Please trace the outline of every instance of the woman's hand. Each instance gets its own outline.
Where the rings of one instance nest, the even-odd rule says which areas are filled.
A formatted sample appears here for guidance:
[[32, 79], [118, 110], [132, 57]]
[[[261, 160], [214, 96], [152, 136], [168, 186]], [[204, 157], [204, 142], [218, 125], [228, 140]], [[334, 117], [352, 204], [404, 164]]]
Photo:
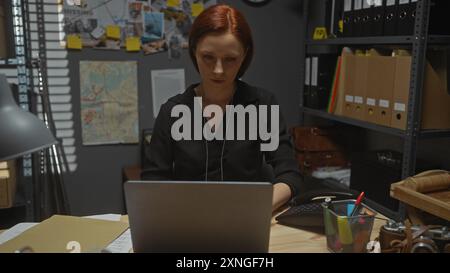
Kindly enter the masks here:
[[285, 204], [291, 199], [292, 193], [290, 188], [287, 184], [283, 183], [278, 183], [274, 185], [273, 197], [272, 206], [272, 211], [276, 211], [277, 209], [281, 207]]

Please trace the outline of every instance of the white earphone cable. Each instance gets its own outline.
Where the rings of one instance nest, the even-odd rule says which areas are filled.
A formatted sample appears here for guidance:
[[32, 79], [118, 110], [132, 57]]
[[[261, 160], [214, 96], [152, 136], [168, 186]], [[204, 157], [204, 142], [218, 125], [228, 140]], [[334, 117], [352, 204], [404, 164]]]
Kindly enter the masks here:
[[[221, 153], [220, 163], [221, 177], [221, 181], [224, 181], [223, 168], [223, 158], [225, 145], [226, 139], [226, 133], [228, 129], [229, 120], [230, 116], [227, 116], [226, 121], [224, 136]], [[209, 155], [208, 142], [205, 138], [206, 157], [205, 168], [205, 182], [208, 182], [208, 175], [209, 159]], [[236, 92], [236, 88], [231, 100], [230, 101], [232, 104], [234, 101], [234, 97]], [[206, 125], [206, 118], [203, 117], [203, 120]], [[226, 110], [225, 113], [226, 115]]]

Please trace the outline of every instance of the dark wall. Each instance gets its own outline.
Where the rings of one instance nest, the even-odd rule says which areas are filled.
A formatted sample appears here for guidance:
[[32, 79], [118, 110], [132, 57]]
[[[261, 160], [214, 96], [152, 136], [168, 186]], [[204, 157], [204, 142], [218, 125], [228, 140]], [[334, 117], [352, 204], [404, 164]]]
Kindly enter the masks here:
[[[158, 69], [185, 68], [186, 77], [186, 86], [199, 81], [199, 77], [190, 61], [187, 50], [184, 50], [180, 60], [169, 60], [167, 53], [145, 56], [140, 53], [132, 53], [84, 49], [80, 52], [70, 52], [69, 57], [73, 110], [74, 114], [75, 142], [78, 167], [76, 171], [65, 176], [69, 199], [73, 214], [80, 215], [103, 213], [123, 213], [124, 209], [121, 172], [123, 166], [138, 164], [139, 160], [139, 145], [131, 145], [83, 146], [81, 136], [79, 80], [79, 60], [96, 60], [119, 61], [134, 60], [138, 62], [139, 121], [141, 129], [152, 127], [153, 123], [151, 93], [150, 70]], [[255, 53], [253, 62], [243, 79], [249, 83], [266, 88], [274, 93], [279, 101], [282, 112], [289, 125], [297, 124], [299, 118], [298, 102], [299, 97], [302, 44], [304, 35], [301, 31], [302, 1], [296, 0], [274, 0], [265, 6], [256, 8], [247, 5], [241, 1], [230, 1], [222, 1], [231, 4], [243, 12], [252, 28], [255, 42]]]

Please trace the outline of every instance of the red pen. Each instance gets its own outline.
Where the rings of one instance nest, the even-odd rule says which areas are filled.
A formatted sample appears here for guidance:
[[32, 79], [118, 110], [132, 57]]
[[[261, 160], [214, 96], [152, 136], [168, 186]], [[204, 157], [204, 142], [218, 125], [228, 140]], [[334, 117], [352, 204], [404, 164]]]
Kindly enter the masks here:
[[363, 192], [361, 192], [357, 199], [355, 203], [355, 205], [352, 212], [350, 217], [356, 216], [355, 215], [358, 210], [359, 212], [360, 205], [364, 197], [365, 193]]

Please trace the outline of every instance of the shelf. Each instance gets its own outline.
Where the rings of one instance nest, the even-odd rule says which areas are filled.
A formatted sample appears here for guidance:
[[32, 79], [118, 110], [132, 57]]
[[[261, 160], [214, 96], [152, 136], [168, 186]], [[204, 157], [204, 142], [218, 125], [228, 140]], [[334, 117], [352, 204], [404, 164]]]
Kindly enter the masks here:
[[0, 68], [16, 68], [17, 66], [17, 60], [15, 59], [0, 59]]
[[[406, 136], [406, 132], [403, 130], [383, 126], [363, 121], [341, 116], [334, 115], [326, 112], [322, 110], [311, 109], [303, 106], [303, 112], [309, 115], [314, 116], [347, 124], [387, 134], [403, 138], [407, 137]], [[441, 138], [445, 138], [450, 137], [450, 129], [448, 130], [424, 130], [420, 132], [419, 137], [421, 139]]]
[[420, 137], [421, 139], [440, 138], [445, 138], [450, 137], [450, 129], [448, 130], [424, 130], [420, 132]]
[[366, 45], [364, 44], [370, 45], [374, 45], [381, 44], [379, 45], [388, 44], [412, 44], [414, 40], [413, 41], [414, 36], [381, 36], [377, 37], [356, 37], [340, 38], [320, 40], [307, 40], [306, 43], [308, 45]]
[[0, 208], [0, 210], [13, 209], [11, 208], [25, 207], [26, 205], [26, 201], [24, 197], [21, 194], [17, 193], [15, 197], [14, 204], [13, 203], [12, 207], [6, 208]]
[[370, 123], [363, 121], [336, 115], [325, 112], [326, 111], [312, 109], [304, 107], [299, 108], [306, 114], [322, 118], [339, 122], [367, 129], [395, 136], [404, 138], [405, 134], [403, 130], [382, 126], [376, 124]]
[[19, 207], [26, 206], [27, 204], [25, 199], [22, 195], [17, 193], [15, 199], [13, 207]]
[[[320, 45], [404, 45], [413, 44], [415, 37], [413, 36], [380, 36], [376, 37], [356, 37], [340, 38], [320, 40], [316, 40], [308, 39], [305, 44], [311, 46]], [[450, 43], [450, 36], [436, 35], [430, 35], [429, 38], [429, 44], [446, 44]]]
[[430, 36], [429, 37], [429, 43], [434, 44], [450, 44], [450, 36], [438, 35], [432, 35]]

